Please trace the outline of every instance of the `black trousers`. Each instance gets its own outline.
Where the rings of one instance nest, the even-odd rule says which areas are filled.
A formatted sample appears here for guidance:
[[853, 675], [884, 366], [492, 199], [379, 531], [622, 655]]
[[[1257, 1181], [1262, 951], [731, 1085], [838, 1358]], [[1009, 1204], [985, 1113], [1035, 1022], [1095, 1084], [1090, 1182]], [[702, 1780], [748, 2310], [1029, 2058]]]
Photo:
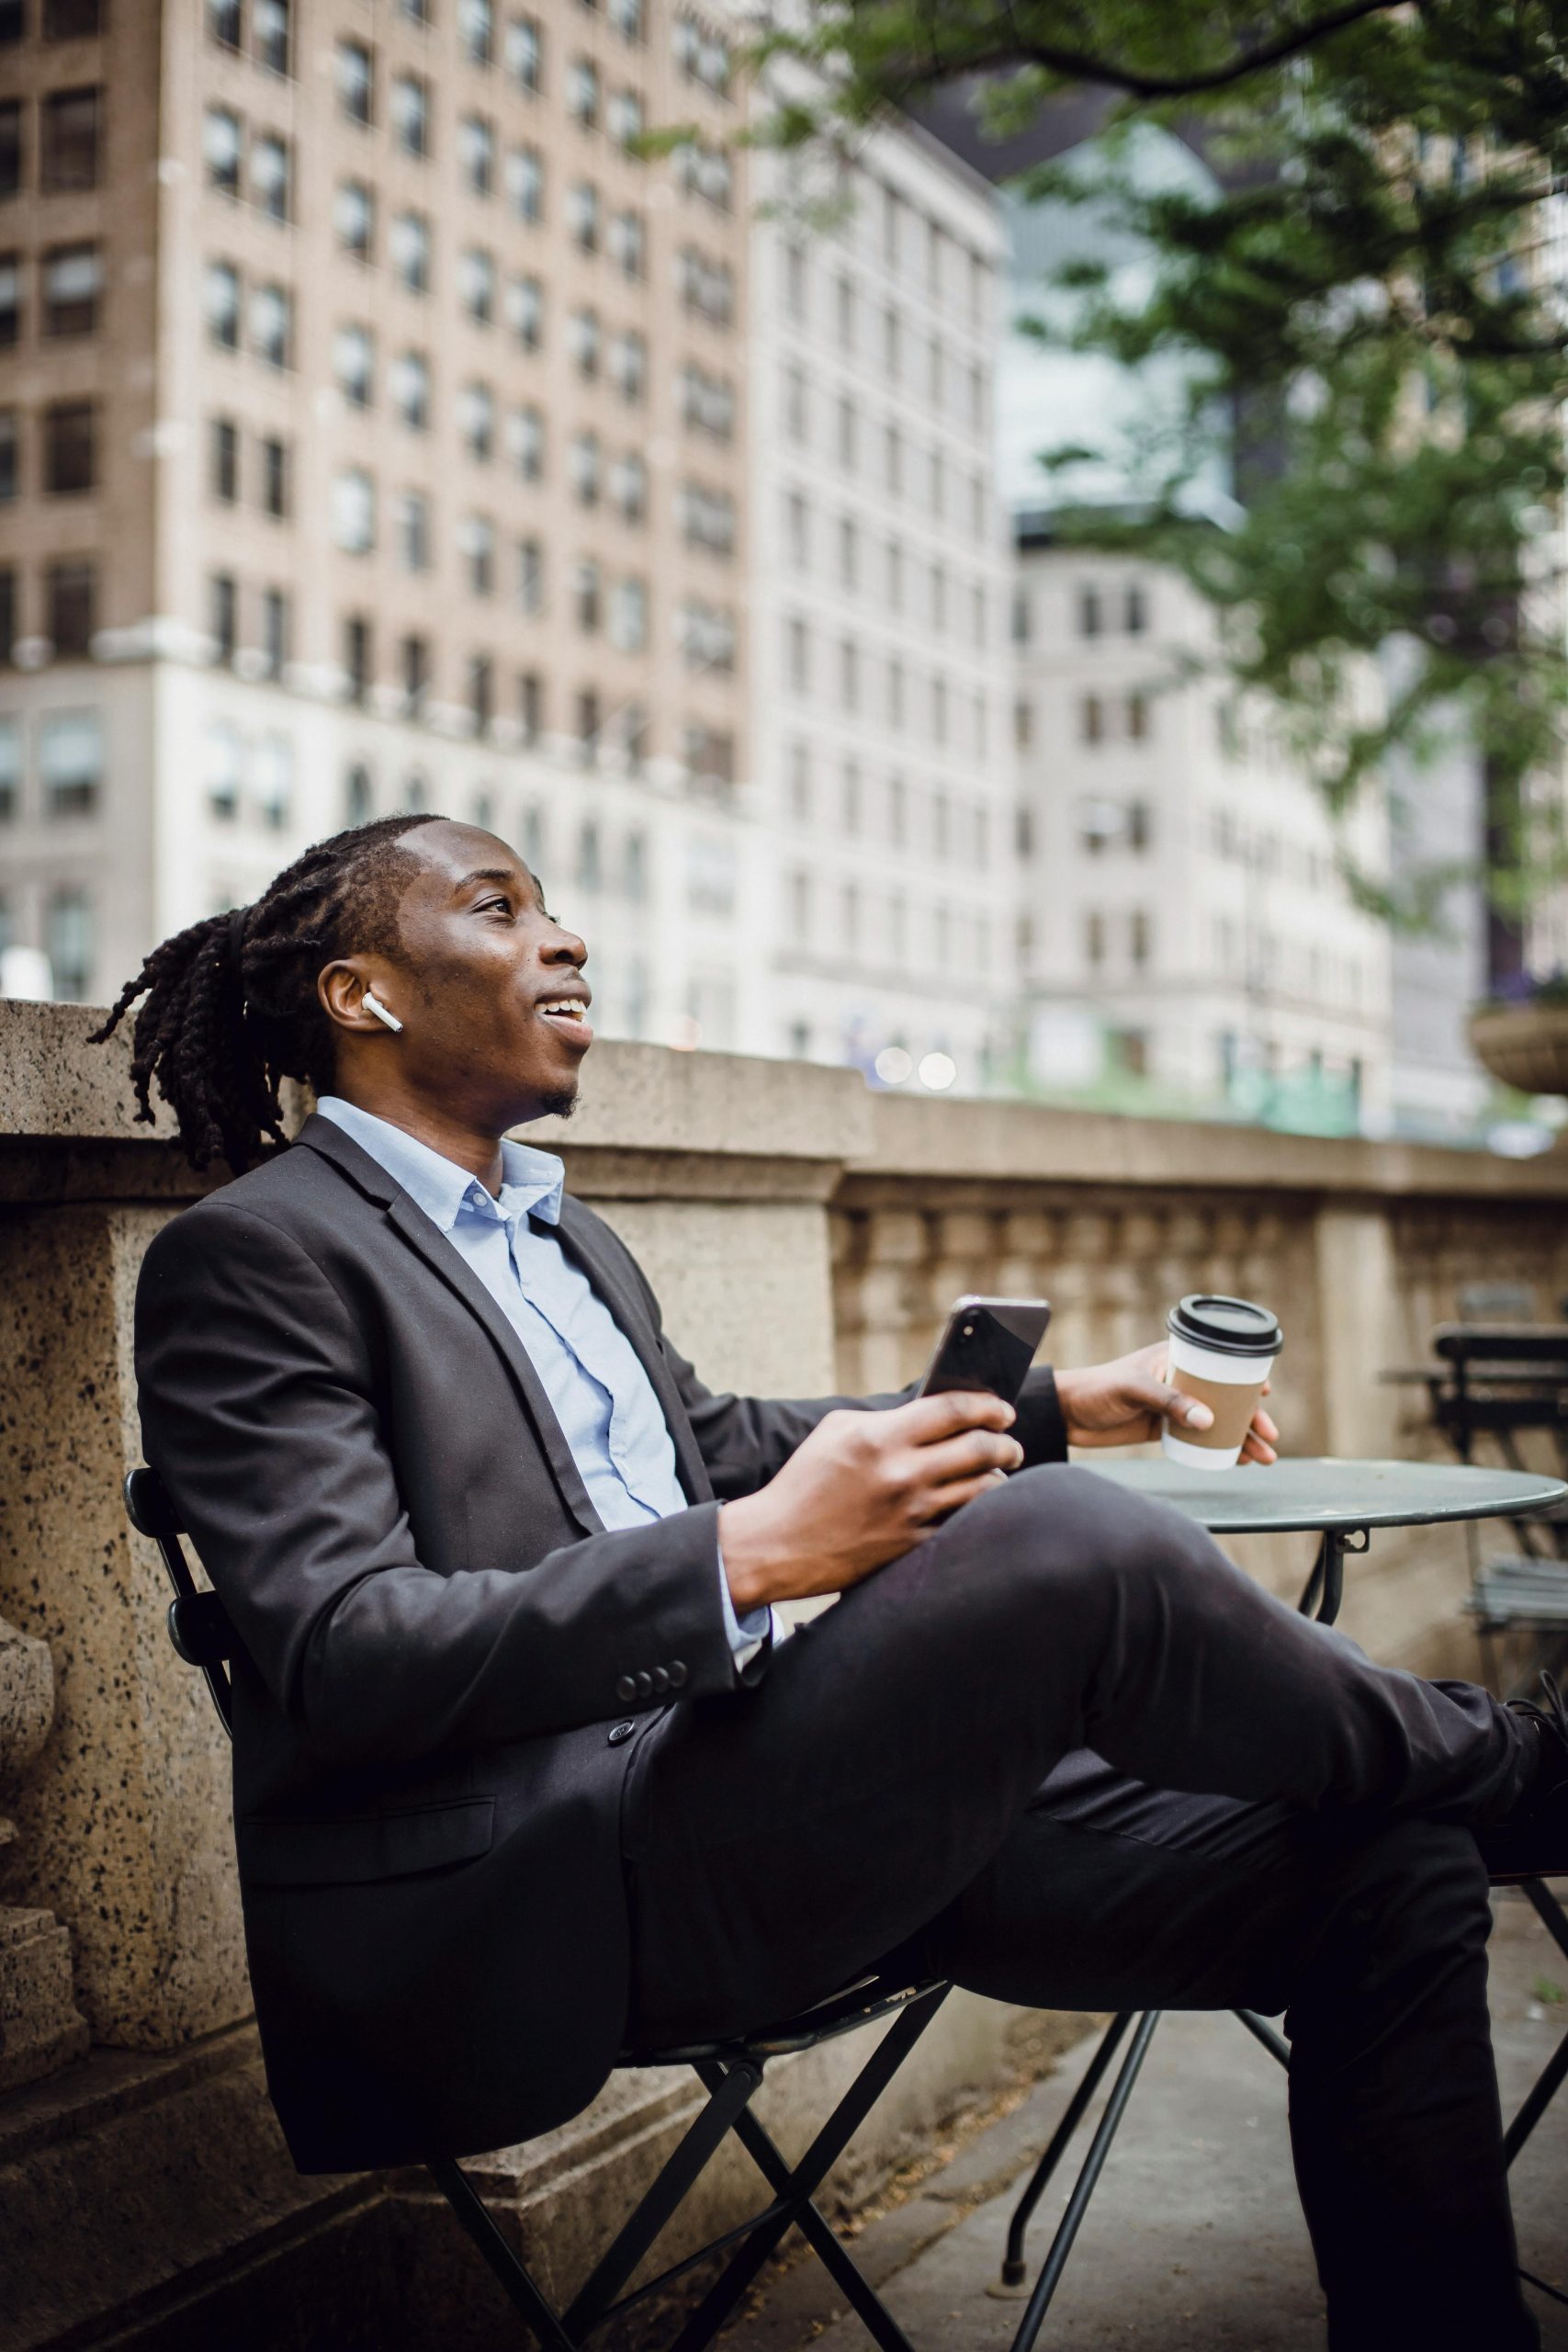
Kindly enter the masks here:
[[784, 1644], [756, 1689], [671, 1712], [639, 1738], [627, 1784], [625, 1842], [634, 1938], [632, 2040], [644, 2044], [746, 2029], [821, 1996], [893, 1951], [995, 1997], [1044, 2007], [1246, 2007], [1289, 2014], [1292, 2144], [1337, 2352], [1410, 2340], [1500, 2352], [1539, 2341], [1517, 2287], [1485, 2000], [1486, 1880], [1467, 1826], [1500, 1817], [1529, 1781], [1535, 1735], [1475, 1685], [1429, 1682], [1371, 1664], [1345, 1636], [1304, 1620], [1264, 1593], [1186, 1519], [1072, 1466], [1020, 1473]]

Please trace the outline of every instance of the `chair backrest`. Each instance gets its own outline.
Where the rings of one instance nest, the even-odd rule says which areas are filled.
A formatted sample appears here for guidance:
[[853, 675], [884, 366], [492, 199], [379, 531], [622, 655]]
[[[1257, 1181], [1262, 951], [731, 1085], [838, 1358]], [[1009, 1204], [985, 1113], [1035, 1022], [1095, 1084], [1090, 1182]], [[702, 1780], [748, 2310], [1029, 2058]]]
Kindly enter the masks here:
[[1458, 1318], [1464, 1323], [1505, 1322], [1529, 1322], [1535, 1315], [1534, 1288], [1524, 1283], [1483, 1281], [1461, 1285], [1457, 1293]]
[[130, 1472], [122, 1487], [126, 1510], [133, 1528], [157, 1544], [175, 1596], [167, 1611], [166, 1623], [171, 1644], [183, 1661], [201, 1670], [225, 1733], [232, 1735], [232, 1692], [228, 1663], [238, 1653], [238, 1637], [218, 1594], [197, 1587], [179, 1539], [185, 1532], [176, 1509], [156, 1469], [143, 1465]]

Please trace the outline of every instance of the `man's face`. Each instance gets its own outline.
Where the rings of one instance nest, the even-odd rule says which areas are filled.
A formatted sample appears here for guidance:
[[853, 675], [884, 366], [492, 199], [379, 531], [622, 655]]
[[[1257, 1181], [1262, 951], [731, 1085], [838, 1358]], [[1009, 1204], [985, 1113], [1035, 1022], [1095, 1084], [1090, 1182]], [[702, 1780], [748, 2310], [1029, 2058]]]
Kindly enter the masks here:
[[592, 994], [581, 974], [587, 947], [547, 913], [537, 881], [510, 847], [488, 832], [445, 820], [413, 828], [398, 843], [420, 868], [401, 897], [399, 912], [400, 956], [378, 991], [401, 1020], [402, 1077], [412, 1091], [434, 1106], [494, 1135], [536, 1116], [570, 1112], [576, 1096], [579, 1068], [594, 1035], [585, 1017]]

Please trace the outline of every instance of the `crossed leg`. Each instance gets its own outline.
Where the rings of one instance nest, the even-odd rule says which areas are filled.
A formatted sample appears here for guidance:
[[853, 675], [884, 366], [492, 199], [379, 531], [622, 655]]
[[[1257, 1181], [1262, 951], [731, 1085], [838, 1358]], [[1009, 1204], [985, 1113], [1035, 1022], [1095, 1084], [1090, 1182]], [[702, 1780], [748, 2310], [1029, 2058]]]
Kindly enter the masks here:
[[1263, 1593], [1184, 1519], [1074, 1468], [1025, 1472], [863, 1585], [784, 1646], [756, 1690], [672, 1710], [640, 1736], [628, 1780], [625, 1838], [633, 1940], [631, 2038], [644, 2043], [742, 2030], [825, 1995], [877, 1957], [917, 1939], [962, 1982], [1033, 2005], [1290, 2007], [1297, 2165], [1339, 2352], [1388, 2330], [1387, 2277], [1404, 2329], [1416, 2270], [1429, 2345], [1478, 2339], [1445, 2332], [1454, 2312], [1484, 2310], [1481, 2339], [1508, 2348], [1535, 2341], [1515, 2279], [1484, 1999], [1485, 1879], [1463, 1824], [1500, 1815], [1526, 1784], [1534, 1748], [1516, 1720], [1472, 1685], [1436, 1685], [1371, 1665], [1345, 1637], [1303, 1621]]

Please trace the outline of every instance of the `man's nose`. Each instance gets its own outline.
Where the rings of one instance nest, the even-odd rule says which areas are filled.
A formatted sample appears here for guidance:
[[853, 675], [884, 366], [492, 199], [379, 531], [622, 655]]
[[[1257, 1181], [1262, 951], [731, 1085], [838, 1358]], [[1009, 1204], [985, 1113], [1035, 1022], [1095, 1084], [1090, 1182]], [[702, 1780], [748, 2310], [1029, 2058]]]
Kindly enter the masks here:
[[580, 936], [557, 924], [545, 944], [543, 951], [544, 959], [552, 964], [568, 964], [581, 966], [586, 962], [588, 955], [586, 944]]

